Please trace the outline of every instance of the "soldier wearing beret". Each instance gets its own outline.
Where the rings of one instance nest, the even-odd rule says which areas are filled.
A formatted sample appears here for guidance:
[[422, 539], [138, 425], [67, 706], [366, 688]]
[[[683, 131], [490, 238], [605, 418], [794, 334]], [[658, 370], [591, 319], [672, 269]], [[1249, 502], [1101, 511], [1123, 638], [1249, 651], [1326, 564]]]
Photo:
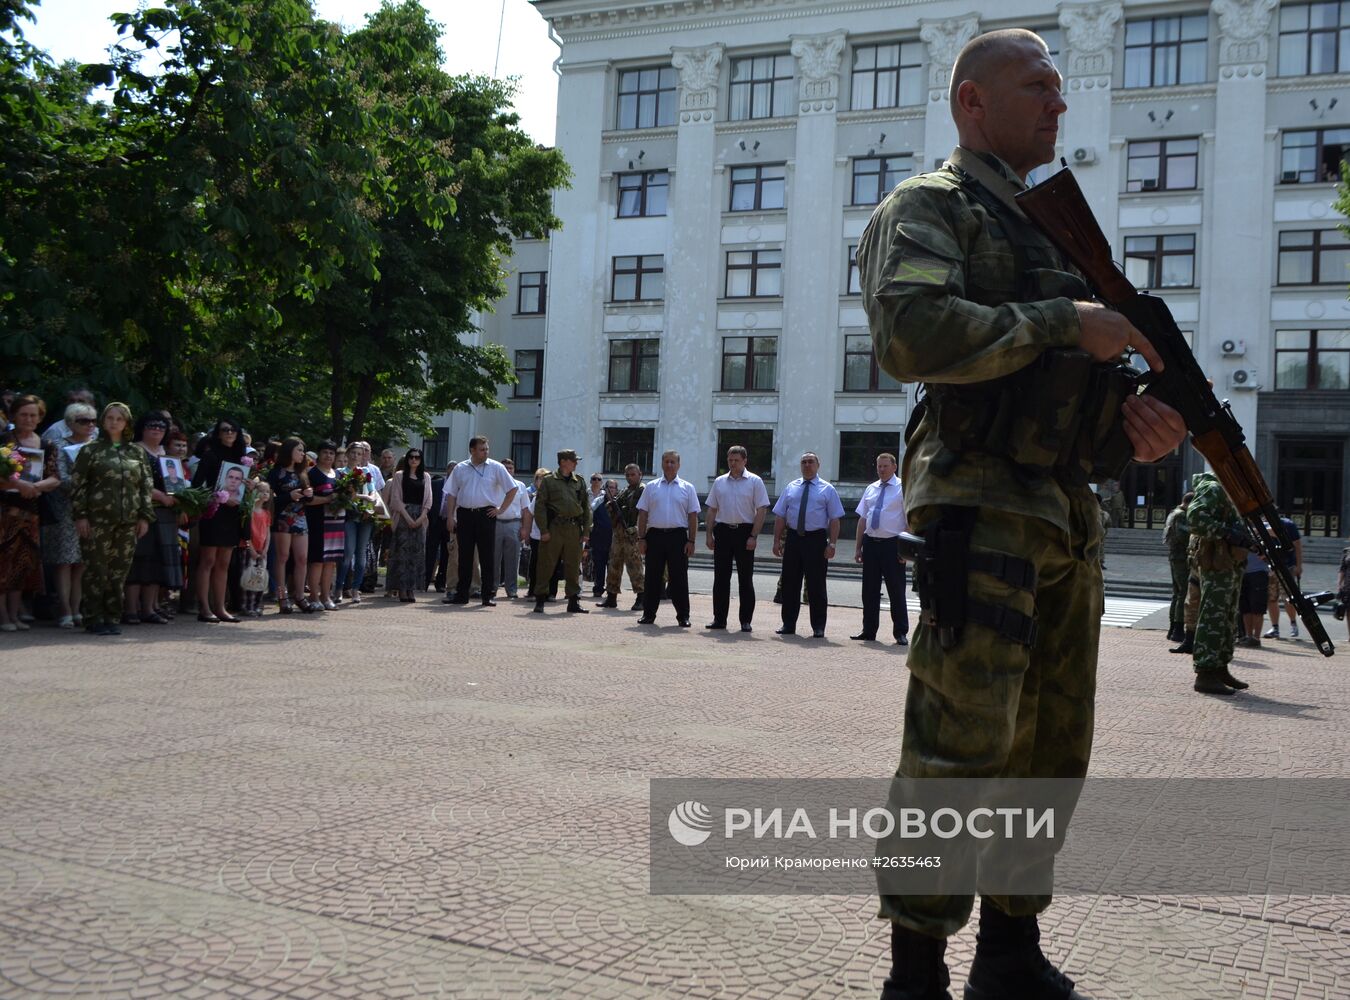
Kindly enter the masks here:
[[573, 449], [564, 449], [557, 452], [558, 468], [543, 478], [535, 497], [534, 518], [540, 532], [540, 552], [536, 576], [534, 613], [543, 613], [554, 568], [561, 558], [565, 577], [565, 590], [568, 600], [567, 611], [574, 613], [589, 613], [580, 605], [580, 571], [583, 545], [589, 538], [592, 522], [592, 514], [585, 482], [575, 473], [580, 458]]

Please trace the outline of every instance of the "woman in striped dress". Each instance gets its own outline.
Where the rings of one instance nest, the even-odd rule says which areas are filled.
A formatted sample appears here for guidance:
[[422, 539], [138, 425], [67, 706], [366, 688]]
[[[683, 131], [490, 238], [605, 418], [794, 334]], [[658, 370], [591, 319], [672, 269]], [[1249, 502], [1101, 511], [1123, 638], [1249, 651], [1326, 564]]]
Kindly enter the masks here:
[[314, 465], [306, 474], [308, 486], [314, 491], [307, 503], [308, 533], [308, 585], [311, 608], [316, 604], [323, 609], [334, 610], [336, 606], [330, 596], [338, 567], [342, 561], [345, 538], [345, 515], [335, 502], [338, 496], [336, 490], [337, 474], [334, 466], [337, 449], [335, 442], [324, 440], [317, 446]]

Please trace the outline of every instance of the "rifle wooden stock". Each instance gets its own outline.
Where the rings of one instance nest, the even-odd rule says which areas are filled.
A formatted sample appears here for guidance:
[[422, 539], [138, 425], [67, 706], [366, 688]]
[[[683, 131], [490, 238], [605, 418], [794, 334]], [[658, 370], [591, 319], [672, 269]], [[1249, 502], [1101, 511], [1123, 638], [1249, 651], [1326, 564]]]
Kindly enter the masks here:
[[1313, 604], [1301, 591], [1286, 560], [1295, 549], [1279, 518], [1271, 491], [1245, 443], [1244, 435], [1227, 402], [1219, 401], [1162, 299], [1138, 291], [1114, 263], [1110, 246], [1071, 171], [1066, 167], [1036, 186], [1017, 195], [1017, 205], [1083, 275], [1101, 301], [1124, 315], [1149, 341], [1163, 360], [1163, 368], [1145, 375], [1145, 390], [1178, 411], [1191, 434], [1192, 444], [1207, 460], [1287, 594], [1322, 655], [1331, 656], [1335, 650]]

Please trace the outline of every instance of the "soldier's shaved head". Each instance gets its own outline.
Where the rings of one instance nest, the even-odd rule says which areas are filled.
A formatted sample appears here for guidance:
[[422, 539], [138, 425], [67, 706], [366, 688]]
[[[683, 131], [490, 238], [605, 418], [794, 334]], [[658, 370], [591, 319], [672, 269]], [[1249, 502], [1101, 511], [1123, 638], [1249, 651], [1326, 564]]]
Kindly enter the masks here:
[[1008, 63], [1025, 55], [1027, 46], [1037, 48], [1049, 58], [1048, 47], [1040, 36], [1026, 29], [1003, 29], [976, 36], [962, 48], [954, 64], [949, 85], [949, 103], [953, 117], [959, 119], [958, 91], [962, 82], [967, 81], [986, 86], [998, 76]]

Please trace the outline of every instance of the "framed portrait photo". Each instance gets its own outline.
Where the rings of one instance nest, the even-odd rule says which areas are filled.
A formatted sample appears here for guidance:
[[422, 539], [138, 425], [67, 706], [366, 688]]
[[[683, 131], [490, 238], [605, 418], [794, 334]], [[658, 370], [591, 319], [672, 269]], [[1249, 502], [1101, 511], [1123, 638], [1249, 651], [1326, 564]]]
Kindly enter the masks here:
[[247, 468], [240, 463], [222, 463], [215, 488], [217, 492], [222, 491], [228, 492], [234, 499], [242, 502], [247, 478]]
[[171, 495], [180, 491], [189, 485], [181, 460], [174, 457], [166, 456], [159, 458], [160, 469], [165, 485], [165, 492]]

